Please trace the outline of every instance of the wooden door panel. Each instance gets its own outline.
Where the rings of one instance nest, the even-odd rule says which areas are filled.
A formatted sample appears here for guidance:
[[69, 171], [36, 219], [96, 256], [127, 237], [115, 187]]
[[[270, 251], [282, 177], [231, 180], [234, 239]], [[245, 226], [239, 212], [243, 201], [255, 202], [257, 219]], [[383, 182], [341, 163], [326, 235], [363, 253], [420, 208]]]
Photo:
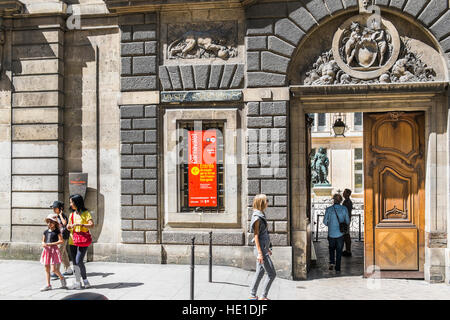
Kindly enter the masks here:
[[387, 113], [364, 113], [364, 152], [365, 174], [365, 268], [375, 264], [382, 270], [423, 271], [423, 251], [424, 241], [423, 237], [425, 209], [424, 200], [424, 142], [424, 113], [391, 112]]
[[409, 165], [410, 165], [413, 159], [421, 153], [420, 135], [423, 128], [420, 128], [420, 124], [414, 119], [405, 116], [406, 113], [395, 113], [391, 112], [388, 117], [387, 114], [372, 114], [373, 116], [372, 122], [373, 126], [369, 129], [371, 137], [370, 142], [370, 151], [377, 154], [393, 156], [395, 158], [403, 160]]
[[381, 270], [418, 270], [418, 254], [417, 231], [416, 229], [392, 228], [376, 228], [375, 233], [375, 264], [380, 267]]
[[388, 166], [380, 176], [381, 180], [380, 191], [381, 217], [381, 221], [393, 219], [407, 219], [409, 209], [408, 201], [409, 195], [411, 192], [411, 183], [410, 179], [401, 176], [390, 168]]
[[378, 178], [378, 183], [374, 185], [375, 190], [378, 196], [378, 203], [375, 203], [375, 208], [378, 213], [376, 220], [376, 224], [391, 223], [408, 223], [413, 224], [411, 212], [413, 212], [412, 194], [416, 188], [416, 181], [415, 177], [416, 173], [407, 171], [401, 172], [396, 167], [395, 163], [381, 161], [379, 165], [377, 166], [381, 172], [376, 171], [376, 175]]
[[[406, 121], [400, 121], [396, 122], [390, 121], [386, 121], [377, 128], [377, 137], [375, 146], [381, 150], [386, 151], [384, 152], [391, 150], [392, 153], [398, 154], [402, 155], [406, 157], [414, 150], [414, 138], [413, 138], [415, 134], [413, 125]], [[398, 144], [398, 140], [401, 137], [402, 144]], [[391, 125], [395, 123], [395, 126]]]

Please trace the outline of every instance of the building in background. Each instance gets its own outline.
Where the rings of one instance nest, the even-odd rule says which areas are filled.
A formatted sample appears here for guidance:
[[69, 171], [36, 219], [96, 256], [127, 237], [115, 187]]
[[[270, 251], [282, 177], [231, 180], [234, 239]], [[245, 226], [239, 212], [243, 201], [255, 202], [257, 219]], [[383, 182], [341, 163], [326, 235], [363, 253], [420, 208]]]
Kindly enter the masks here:
[[[316, 113], [309, 115], [313, 117], [313, 123], [311, 128], [312, 154], [314, 154], [319, 147], [325, 148], [330, 162], [329, 169], [329, 181], [333, 188], [333, 192], [343, 191], [346, 188], [352, 189], [352, 198], [363, 198], [364, 186], [363, 181], [364, 177], [363, 166], [363, 134], [362, 111], [355, 113]], [[345, 136], [335, 136], [332, 126], [338, 118], [342, 119], [347, 127], [345, 132]]]

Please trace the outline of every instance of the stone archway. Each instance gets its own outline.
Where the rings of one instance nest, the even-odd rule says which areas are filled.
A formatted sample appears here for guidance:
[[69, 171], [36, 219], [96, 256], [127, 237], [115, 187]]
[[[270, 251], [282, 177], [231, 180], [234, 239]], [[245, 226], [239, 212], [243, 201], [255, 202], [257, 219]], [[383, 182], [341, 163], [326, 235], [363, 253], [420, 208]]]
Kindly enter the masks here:
[[[290, 102], [291, 144], [291, 209], [294, 278], [305, 278], [308, 260], [308, 237], [309, 223], [306, 212], [306, 207], [295, 203], [307, 203], [306, 187], [302, 183], [306, 176], [305, 153], [304, 147], [306, 140], [304, 114], [311, 112], [332, 112], [344, 110], [348, 112], [367, 112], [375, 110], [382, 112], [403, 110], [408, 111], [422, 110], [426, 112], [427, 124], [427, 172], [432, 172], [426, 176], [426, 239], [425, 278], [430, 281], [442, 281], [445, 276], [445, 259], [441, 258], [449, 250], [437, 242], [447, 242], [446, 207], [439, 208], [436, 203], [448, 202], [445, 197], [440, 196], [436, 188], [436, 181], [443, 186], [447, 186], [449, 182], [445, 178], [447, 169], [443, 167], [438, 168], [439, 174], [431, 171], [440, 162], [447, 163], [447, 149], [440, 152], [436, 149], [436, 141], [447, 145], [447, 138], [448, 78], [447, 62], [443, 55], [447, 50], [443, 32], [437, 32], [448, 14], [447, 7], [440, 16], [428, 20], [429, 30], [424, 28], [424, 12], [428, 11], [427, 7], [417, 16], [423, 18], [414, 20], [402, 13], [386, 8], [384, 15], [389, 20], [394, 21], [401, 37], [409, 36], [414, 44], [414, 50], [423, 50], [422, 55], [414, 54], [422, 63], [431, 66], [435, 73], [432, 77], [420, 80], [416, 78], [405, 78], [397, 84], [382, 84], [378, 75], [375, 81], [340, 82], [340, 78], [333, 78], [330, 83], [309, 81], [306, 74], [319, 65], [328, 62], [322, 54], [330, 52], [334, 33], [349, 17], [358, 15], [357, 8], [339, 14], [314, 27], [311, 32], [298, 41], [299, 45], [288, 59], [287, 66], [287, 77], [293, 97]], [[409, 101], [412, 91], [417, 100]], [[397, 60], [405, 58], [406, 50]], [[441, 223], [433, 223], [437, 220], [442, 219]], [[423, 82], [411, 84], [407, 82]]]
[[[246, 41], [247, 47], [247, 87], [282, 87], [291, 84], [289, 74], [293, 67], [292, 62], [293, 58], [301, 54], [300, 50], [304, 48], [303, 44], [318, 28], [346, 14], [356, 14], [359, 9], [357, 0], [344, 0], [340, 1], [328, 0], [306, 0], [304, 6], [301, 2], [275, 3], [263, 3], [250, 6], [246, 9], [247, 23]], [[442, 54], [450, 52], [450, 38], [448, 34], [450, 15], [448, 4], [444, 1], [417, 2], [412, 0], [404, 1], [388, 1], [378, 1], [374, 3], [381, 8], [381, 12], [394, 14], [417, 25], [421, 25], [424, 31], [432, 38], [434, 43]]]

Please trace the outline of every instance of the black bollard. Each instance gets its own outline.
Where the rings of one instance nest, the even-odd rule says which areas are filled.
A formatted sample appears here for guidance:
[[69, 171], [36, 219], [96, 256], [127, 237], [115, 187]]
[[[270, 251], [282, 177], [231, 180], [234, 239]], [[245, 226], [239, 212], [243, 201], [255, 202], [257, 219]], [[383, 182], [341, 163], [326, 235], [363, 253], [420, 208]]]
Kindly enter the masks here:
[[211, 284], [212, 280], [212, 231], [210, 231], [209, 234], [209, 281]]
[[191, 272], [190, 291], [190, 300], [194, 300], [194, 267], [195, 269], [194, 245], [195, 237], [192, 237], [191, 254]]

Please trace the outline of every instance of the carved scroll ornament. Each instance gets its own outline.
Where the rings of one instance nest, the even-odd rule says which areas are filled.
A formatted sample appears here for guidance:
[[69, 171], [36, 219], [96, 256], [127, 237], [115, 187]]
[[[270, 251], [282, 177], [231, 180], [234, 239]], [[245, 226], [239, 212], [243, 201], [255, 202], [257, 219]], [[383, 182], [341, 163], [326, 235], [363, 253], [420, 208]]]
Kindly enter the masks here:
[[393, 209], [387, 211], [384, 215], [387, 219], [394, 219], [398, 218], [405, 219], [408, 217], [407, 210], [408, 212], [407, 208], [406, 211], [402, 211], [397, 208], [395, 204]]

